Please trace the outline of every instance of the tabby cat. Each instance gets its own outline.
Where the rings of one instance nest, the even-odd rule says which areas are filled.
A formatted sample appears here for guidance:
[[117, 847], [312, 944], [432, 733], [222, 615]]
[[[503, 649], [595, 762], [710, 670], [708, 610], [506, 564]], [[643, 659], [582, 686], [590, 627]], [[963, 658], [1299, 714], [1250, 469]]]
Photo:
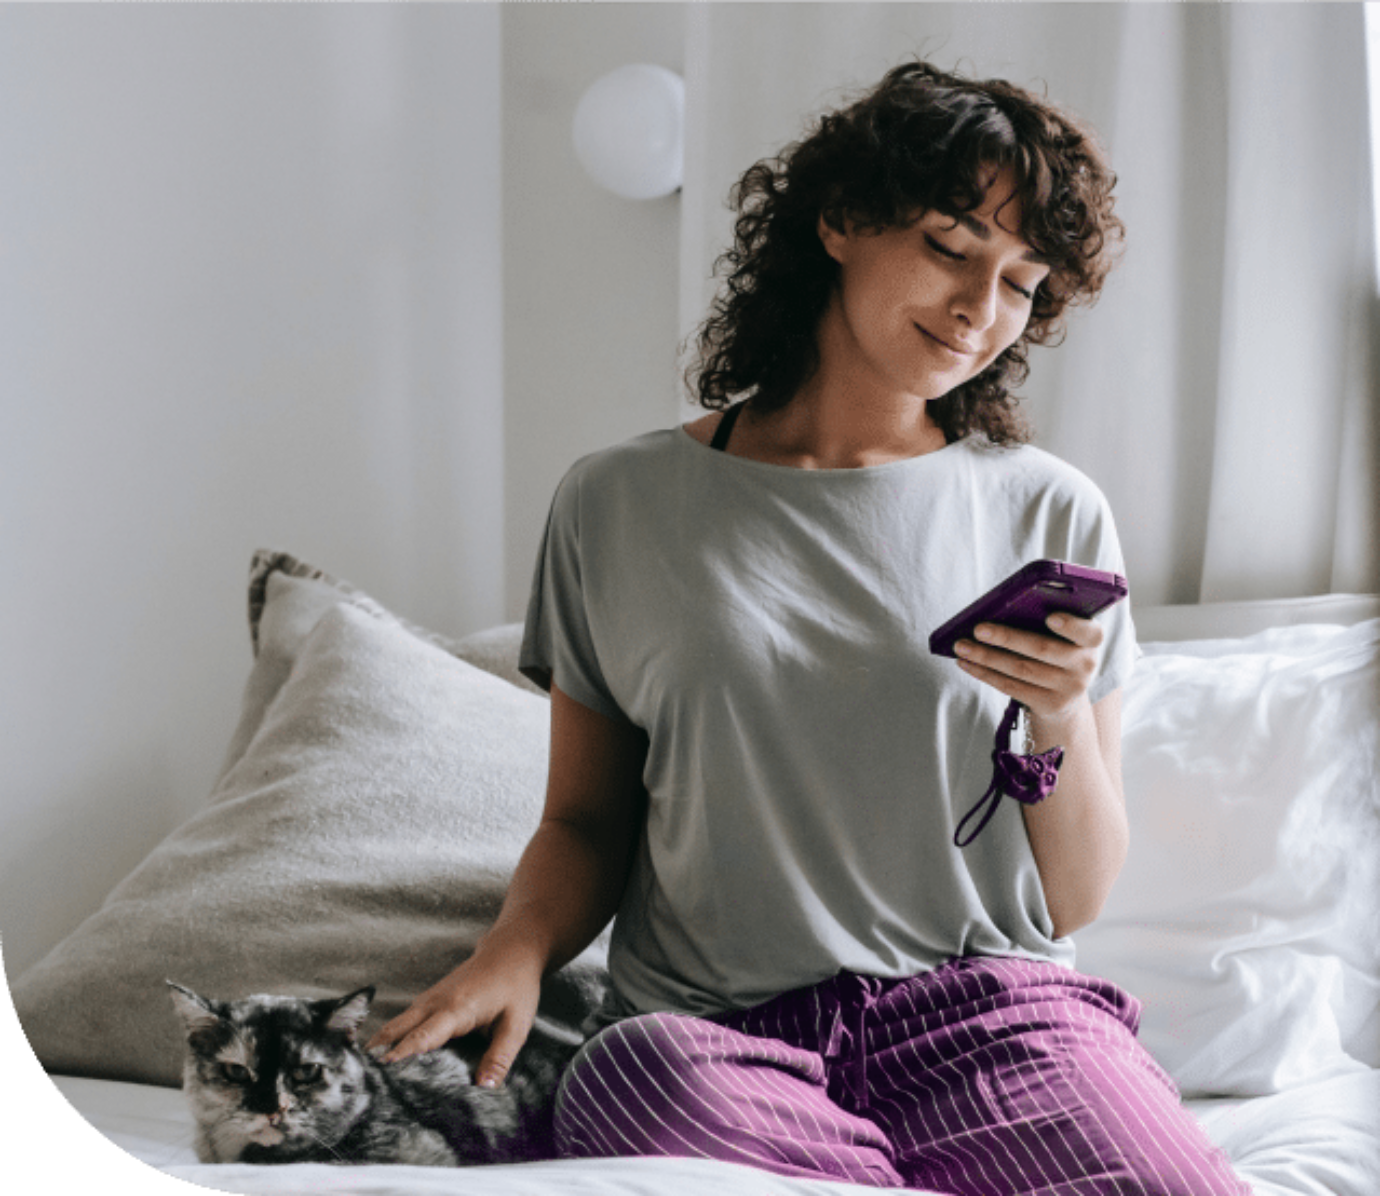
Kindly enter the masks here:
[[259, 995], [233, 1001], [210, 1000], [169, 981], [173, 1001], [184, 1023], [188, 1046], [183, 1085], [197, 1124], [196, 1154], [205, 1163], [374, 1162], [449, 1166], [553, 1158], [552, 1111], [559, 1075], [578, 1048], [536, 1033], [528, 1041], [503, 1086], [489, 1090], [472, 1084], [472, 1063], [451, 1047], [390, 1063], [382, 1063], [355, 1043], [375, 991], [371, 986], [338, 998], [319, 1000]]

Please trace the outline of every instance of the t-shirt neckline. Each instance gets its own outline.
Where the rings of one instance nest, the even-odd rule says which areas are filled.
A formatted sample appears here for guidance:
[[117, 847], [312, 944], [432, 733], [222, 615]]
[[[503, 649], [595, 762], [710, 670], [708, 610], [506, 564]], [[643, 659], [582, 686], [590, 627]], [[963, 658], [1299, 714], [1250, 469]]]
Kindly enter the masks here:
[[734, 454], [722, 449], [717, 449], [699, 440], [689, 432], [685, 425], [681, 424], [674, 430], [691, 448], [736, 464], [732, 467], [745, 467], [782, 474], [824, 477], [864, 477], [919, 467], [935, 458], [941, 457], [949, 451], [967, 443], [966, 437], [937, 449], [915, 455], [869, 465], [817, 469], [762, 461]]

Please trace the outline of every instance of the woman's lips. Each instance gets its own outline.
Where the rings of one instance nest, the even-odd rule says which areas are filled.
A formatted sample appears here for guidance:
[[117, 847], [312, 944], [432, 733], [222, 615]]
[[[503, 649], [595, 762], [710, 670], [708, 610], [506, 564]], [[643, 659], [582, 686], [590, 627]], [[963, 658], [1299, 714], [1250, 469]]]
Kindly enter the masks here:
[[918, 324], [914, 326], [928, 339], [956, 356], [964, 357], [973, 356], [974, 350], [963, 348], [952, 344], [942, 338], [937, 336]]

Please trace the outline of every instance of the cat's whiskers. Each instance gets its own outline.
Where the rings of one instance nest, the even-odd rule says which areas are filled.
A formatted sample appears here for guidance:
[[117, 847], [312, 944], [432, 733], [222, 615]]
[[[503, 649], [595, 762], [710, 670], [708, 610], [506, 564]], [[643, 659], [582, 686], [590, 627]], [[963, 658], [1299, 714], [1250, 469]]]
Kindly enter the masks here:
[[328, 1153], [338, 1162], [345, 1163], [349, 1161], [330, 1143], [303, 1127], [300, 1131], [303, 1136], [312, 1140], [315, 1144]]

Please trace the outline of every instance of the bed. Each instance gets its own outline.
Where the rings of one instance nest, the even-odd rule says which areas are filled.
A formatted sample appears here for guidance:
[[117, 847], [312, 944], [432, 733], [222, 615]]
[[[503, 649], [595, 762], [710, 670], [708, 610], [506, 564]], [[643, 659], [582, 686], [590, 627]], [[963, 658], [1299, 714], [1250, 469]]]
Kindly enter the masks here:
[[[690, 1160], [569, 1161], [477, 1168], [202, 1165], [193, 1155], [191, 1120], [178, 1089], [182, 1044], [164, 978], [225, 998], [264, 990], [328, 996], [375, 983], [375, 1025], [464, 957], [497, 910], [507, 878], [539, 815], [546, 768], [546, 699], [515, 671], [518, 626], [501, 626], [455, 641], [407, 622], [352, 585], [285, 552], [263, 551], [251, 563], [248, 600], [252, 662], [241, 713], [209, 802], [154, 849], [77, 930], [11, 984], [14, 1007], [35, 1054], [61, 1093], [98, 1131], [148, 1166], [207, 1187], [232, 1192], [474, 1193], [741, 1194], [858, 1192], [848, 1184], [784, 1179], [729, 1164]], [[1141, 656], [1124, 697], [1124, 769], [1133, 851], [1100, 921], [1076, 935], [1079, 970], [1112, 978], [1145, 1001], [1141, 1040], [1178, 1082], [1189, 1108], [1259, 1196], [1373, 1196], [1380, 1191], [1380, 901], [1380, 597], [1333, 596], [1313, 599], [1135, 610]], [[540, 1021], [550, 1033], [571, 1035], [584, 1017], [605, 946], [600, 940], [544, 990]]]

